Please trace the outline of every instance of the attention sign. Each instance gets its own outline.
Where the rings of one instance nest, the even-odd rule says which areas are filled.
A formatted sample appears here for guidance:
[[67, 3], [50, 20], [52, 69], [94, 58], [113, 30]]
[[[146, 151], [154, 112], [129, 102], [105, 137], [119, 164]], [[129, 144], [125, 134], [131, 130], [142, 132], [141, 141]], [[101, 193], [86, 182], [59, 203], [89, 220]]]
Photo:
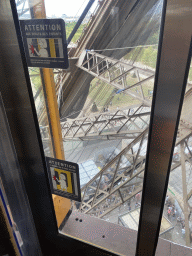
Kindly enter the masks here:
[[48, 174], [52, 193], [63, 197], [72, 199], [76, 201], [81, 201], [80, 185], [79, 178], [79, 169], [77, 164], [69, 162], [62, 160], [46, 157], [46, 161], [48, 170]]
[[54, 68], [67, 69], [69, 65], [68, 62], [67, 43], [66, 39], [65, 24], [63, 19], [34, 19], [30, 20], [20, 20], [20, 24], [23, 41], [26, 55], [27, 63], [29, 67], [35, 67]]

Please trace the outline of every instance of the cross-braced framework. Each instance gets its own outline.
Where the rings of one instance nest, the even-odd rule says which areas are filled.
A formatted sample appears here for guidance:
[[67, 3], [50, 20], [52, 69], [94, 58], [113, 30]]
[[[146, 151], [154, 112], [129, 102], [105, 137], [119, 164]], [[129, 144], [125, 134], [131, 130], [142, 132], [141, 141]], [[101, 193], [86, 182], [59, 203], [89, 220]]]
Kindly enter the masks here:
[[113, 159], [91, 180], [82, 188], [83, 196], [82, 202], [80, 208], [80, 210], [86, 213], [93, 214], [97, 216], [102, 217], [122, 204], [133, 197], [135, 195], [142, 190], [142, 184], [143, 174], [145, 163], [145, 154], [147, 141], [148, 127], [135, 139], [129, 144]]
[[28, 5], [27, 7], [28, 1], [26, 0], [17, 0], [16, 3], [17, 10], [18, 14], [19, 17], [23, 15], [24, 14], [29, 11]]
[[[83, 196], [79, 209], [79, 211], [101, 218], [119, 207], [126, 202], [128, 202], [142, 191], [145, 163], [146, 151], [148, 136], [148, 128], [146, 128], [140, 135], [131, 142], [114, 158], [92, 179], [81, 189]], [[175, 198], [179, 204], [182, 211], [180, 215], [185, 222], [186, 236], [186, 241], [188, 245], [190, 231], [189, 224], [191, 220], [190, 218], [190, 214], [192, 210], [192, 181], [190, 177], [192, 174], [192, 131], [188, 128], [182, 136], [178, 136], [172, 161], [169, 188], [173, 193]], [[185, 128], [180, 125], [180, 129]]]
[[[116, 89], [115, 93], [122, 93], [130, 95], [132, 98], [137, 99], [141, 105], [151, 107], [151, 102], [153, 91], [155, 71], [149, 67], [138, 63], [133, 65], [129, 63], [125, 62], [127, 60], [122, 61], [102, 55], [98, 53], [91, 50], [92, 51], [83, 51], [77, 63], [77, 66], [88, 73], [92, 75], [100, 80], [105, 82], [112, 86]], [[190, 82], [187, 84], [191, 86]]]
[[[145, 164], [145, 160], [148, 132], [147, 133], [150, 113], [150, 108], [140, 105], [128, 109], [124, 109], [96, 114], [92, 112], [92, 116], [77, 119], [69, 122], [69, 121], [62, 123], [63, 135], [64, 140], [76, 139], [85, 140], [107, 138], [117, 139], [119, 135], [123, 139], [129, 139], [129, 144], [114, 158], [92, 179], [82, 188], [83, 198], [79, 210], [88, 214], [96, 216], [100, 218], [106, 215], [119, 207], [126, 202], [129, 201], [142, 191], [143, 180]], [[192, 186], [186, 183], [186, 179], [182, 179], [184, 173], [191, 171], [188, 165], [185, 169], [181, 164], [181, 153], [179, 152], [181, 143], [184, 143], [184, 150], [183, 148], [185, 162], [189, 165], [191, 163], [190, 150], [192, 138], [191, 133], [191, 124], [185, 120], [181, 119], [176, 146], [175, 148], [176, 152], [173, 157], [169, 187], [174, 194], [183, 212], [185, 207], [187, 210], [188, 222], [191, 205], [190, 199], [192, 199]], [[181, 189], [178, 193], [178, 179], [180, 183], [185, 181], [185, 187], [188, 186], [187, 193], [187, 201], [186, 198], [186, 194], [183, 193], [182, 184], [180, 184]], [[186, 94], [187, 101], [190, 96], [191, 91], [190, 89]], [[177, 182], [174, 181], [179, 170], [180, 172], [179, 180], [177, 176]], [[124, 131], [118, 134], [118, 131]], [[137, 131], [139, 127], [141, 131]]]
[[[136, 98], [140, 100], [141, 104], [136, 107], [122, 108], [115, 111], [96, 113], [91, 113], [91, 115], [73, 120], [68, 120], [62, 123], [62, 134], [64, 140], [81, 139], [79, 140], [112, 139], [128, 139], [129, 144], [116, 156], [92, 179], [82, 189], [83, 199], [79, 209], [84, 212], [101, 218], [114, 210], [137, 195], [142, 189], [145, 164], [145, 159], [148, 133], [148, 129], [150, 110], [150, 101], [152, 88], [150, 88], [148, 84], [154, 71], [136, 67], [129, 67], [123, 74], [121, 66], [122, 62], [111, 59], [111, 63], [106, 64], [107, 58], [101, 60], [97, 59], [96, 70], [99, 70], [96, 77], [110, 84], [118, 90], [126, 92], [130, 91], [129, 95], [133, 95], [137, 94]], [[188, 183], [187, 185], [185, 176], [189, 176], [191, 160], [189, 153], [190, 148], [191, 124], [185, 120], [181, 119], [176, 147], [184, 153], [177, 152], [177, 157], [174, 155], [172, 163], [169, 187], [174, 194], [183, 212], [183, 217], [186, 223], [186, 234], [189, 234], [189, 215], [191, 206], [192, 192], [192, 186]], [[122, 80], [124, 78], [124, 84], [119, 82], [122, 87], [117, 87], [114, 83]], [[127, 81], [132, 79], [132, 85], [128, 86]], [[135, 79], [139, 79], [142, 77], [142, 83], [138, 83]], [[110, 68], [114, 67], [113, 71], [107, 70], [107, 64]], [[92, 56], [89, 59], [93, 66]], [[85, 62], [84, 67], [88, 66], [88, 62]], [[183, 149], [179, 146], [184, 143]], [[115, 76], [114, 74], [118, 75], [112, 79], [110, 77]], [[94, 70], [90, 66], [89, 71]], [[178, 182], [180, 182], [180, 192], [179, 189]], [[187, 194], [183, 187], [187, 188]], [[116, 74], [115, 68], [119, 69]], [[180, 160], [183, 159], [184, 165]], [[177, 176], [180, 171], [179, 179]], [[107, 81], [107, 72], [109, 76]]]
[[126, 63], [122, 61], [113, 59], [97, 53], [93, 51], [84, 51], [80, 57], [77, 66], [83, 70], [87, 72], [101, 80], [111, 85], [117, 89], [117, 91], [122, 92], [129, 95], [140, 102], [146, 106], [151, 106], [151, 99], [154, 81], [154, 71], [148, 68], [142, 68]]
[[136, 138], [139, 134], [143, 132], [143, 131], [149, 123], [150, 112], [150, 108], [141, 106], [136, 107], [127, 109], [126, 108], [108, 112], [105, 112], [97, 114], [93, 113], [87, 117], [77, 119], [61, 123], [62, 131], [62, 136], [64, 140], [81, 139], [81, 140], [102, 139], [132, 139]]
[[[102, 218], [104, 216], [118, 207], [128, 201], [142, 190], [144, 165], [145, 161], [145, 153], [140, 153], [146, 150], [146, 141], [147, 133], [145, 130], [145, 135], [141, 133], [123, 150], [94, 177], [87, 185], [82, 188], [83, 194], [83, 200], [80, 207], [80, 210], [86, 213], [95, 215]], [[132, 65], [104, 56], [93, 51], [89, 51], [83, 53], [77, 65], [82, 69], [103, 81], [111, 85], [121, 92], [126, 93], [139, 100], [143, 105], [147, 106], [151, 105], [150, 97], [151, 93], [149, 86], [150, 79], [153, 85], [154, 71], [147, 68], [142, 68]], [[191, 124], [185, 120], [181, 119], [180, 122], [180, 128], [178, 132], [178, 136], [177, 147], [182, 151], [175, 153], [177, 157], [173, 157], [170, 180], [170, 187], [176, 196], [176, 198], [185, 216], [183, 216], [187, 222], [191, 206], [189, 202], [192, 195], [192, 188], [188, 185], [189, 188], [187, 192], [185, 191], [187, 186], [185, 176], [188, 170], [185, 166], [186, 161], [188, 165], [191, 161], [190, 157], [186, 155], [186, 151], [190, 150], [188, 145], [189, 137], [188, 137], [191, 132]], [[178, 188], [175, 182], [171, 182], [175, 178], [174, 173], [178, 172], [178, 170], [182, 170], [179, 181], [184, 183], [181, 186], [183, 191], [177, 192]], [[124, 158], [128, 166], [122, 167], [122, 158]], [[145, 142], [145, 149], [139, 149], [142, 147], [143, 139]], [[136, 153], [132, 148], [137, 148]], [[184, 143], [183, 148], [179, 145]], [[189, 234], [189, 230], [185, 233]]]

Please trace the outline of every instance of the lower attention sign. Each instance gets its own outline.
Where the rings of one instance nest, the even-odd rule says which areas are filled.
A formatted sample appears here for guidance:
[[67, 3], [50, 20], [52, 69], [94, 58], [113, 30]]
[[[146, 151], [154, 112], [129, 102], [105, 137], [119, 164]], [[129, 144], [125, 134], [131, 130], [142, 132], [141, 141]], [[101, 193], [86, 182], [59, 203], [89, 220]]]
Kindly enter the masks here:
[[67, 43], [66, 39], [65, 24], [63, 19], [34, 19], [30, 20], [20, 20], [20, 24], [22, 35], [25, 51], [28, 66], [31, 67], [57, 68], [63, 69], [67, 69], [69, 65], [68, 62]]
[[48, 174], [52, 193], [61, 196], [75, 200], [80, 202], [81, 200], [80, 184], [79, 179], [79, 168], [77, 164], [69, 162], [62, 160], [46, 157], [46, 161], [48, 170]]

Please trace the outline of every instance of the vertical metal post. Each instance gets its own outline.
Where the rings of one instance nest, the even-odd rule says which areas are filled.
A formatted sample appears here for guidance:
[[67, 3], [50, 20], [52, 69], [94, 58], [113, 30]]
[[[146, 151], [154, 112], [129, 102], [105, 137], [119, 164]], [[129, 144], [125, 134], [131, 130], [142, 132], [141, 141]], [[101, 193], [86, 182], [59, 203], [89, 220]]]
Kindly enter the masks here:
[[154, 90], [149, 133], [143, 188], [140, 219], [139, 224], [136, 254], [137, 256], [146, 255], [150, 256], [155, 255], [156, 248], [158, 240], [165, 199], [167, 191], [169, 177], [174, 147], [185, 91], [191, 59], [192, 15], [191, 1], [185, 0], [164, 0], [163, 11], [160, 35]]
[[72, 31], [67, 40], [68, 44], [70, 43], [73, 37], [80, 26], [83, 20], [90, 9], [95, 0], [90, 0], [87, 5], [79, 19], [76, 24]]
[[59, 112], [58, 108], [57, 99], [55, 88], [54, 75], [52, 70], [50, 69], [43, 68], [41, 74], [42, 72], [44, 84], [45, 86], [46, 96], [48, 107], [51, 129], [53, 137], [53, 145], [56, 159], [65, 159], [64, 155], [64, 151], [62, 138], [62, 134], [60, 122]]
[[189, 217], [188, 205], [187, 200], [188, 202], [187, 196], [187, 192], [186, 175], [186, 168], [185, 163], [184, 146], [184, 142], [182, 142], [180, 146], [181, 148], [181, 159], [182, 175], [182, 182], [183, 196], [184, 210], [185, 226], [185, 232], [186, 246], [190, 246], [190, 235], [189, 226], [188, 215]]
[[99, 75], [99, 70], [98, 57], [96, 55], [96, 62], [97, 68], [96, 66], [97, 71], [97, 75]]
[[[56, 159], [65, 160], [62, 136], [59, 113], [56, 94], [54, 78], [54, 74], [52, 69], [44, 68], [40, 72], [41, 74], [42, 82], [44, 86], [44, 92], [47, 103], [48, 112], [48, 116], [51, 130], [53, 147]], [[70, 200], [59, 196], [53, 195], [53, 200], [55, 211], [58, 227], [62, 224], [68, 216], [71, 211], [71, 204]], [[30, 11], [32, 18], [37, 19], [41, 19], [46, 18], [45, 6], [43, 0], [29, 0], [29, 5]]]
[[[141, 83], [139, 86], [140, 87], [141, 95], [143, 99], [145, 98], [144, 95], [142, 85]], [[139, 83], [141, 80], [139, 74], [138, 69], [136, 69], [136, 75]]]

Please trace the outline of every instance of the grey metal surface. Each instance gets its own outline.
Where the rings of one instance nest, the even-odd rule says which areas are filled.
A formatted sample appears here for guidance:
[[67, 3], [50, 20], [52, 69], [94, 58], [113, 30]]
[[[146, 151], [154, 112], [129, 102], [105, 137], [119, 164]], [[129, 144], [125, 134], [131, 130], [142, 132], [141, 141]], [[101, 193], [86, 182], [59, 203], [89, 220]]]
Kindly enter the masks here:
[[190, 1], [177, 1], [167, 0], [165, 20], [163, 24], [164, 31], [161, 46], [161, 50], [157, 64], [157, 69], [155, 83], [154, 98], [152, 110], [152, 115], [150, 127], [149, 139], [146, 163], [146, 167], [143, 190], [143, 198], [141, 208], [141, 213], [139, 227], [136, 255], [154, 255], [155, 251], [155, 246], [158, 237], [163, 206], [167, 188], [171, 161], [172, 157], [172, 152], [175, 140], [179, 117], [180, 117], [181, 105], [184, 94], [187, 73], [186, 68], [189, 67], [189, 52], [191, 41], [192, 29], [191, 25], [192, 19], [192, 10]]
[[[91, 217], [82, 213], [73, 212], [70, 217], [64, 228], [60, 232], [60, 233], [78, 240], [85, 241], [90, 244], [94, 246], [103, 248], [103, 249], [121, 256], [134, 256], [136, 247], [137, 232], [128, 228], [110, 223], [106, 221]], [[157, 247], [156, 256], [188, 256], [192, 254], [192, 249], [190, 248], [184, 247], [159, 238], [158, 246]], [[142, 254], [147, 256], [150, 254]]]
[[[21, 239], [13, 239], [11, 247], [13, 246], [17, 248], [19, 252], [24, 255], [30, 255], [29, 251], [34, 254], [38, 255], [42, 255], [38, 241], [36, 232], [29, 204], [23, 184], [23, 180], [21, 175], [21, 171], [18, 165], [18, 160], [15, 154], [14, 147], [7, 120], [2, 99], [0, 94], [0, 155], [0, 200], [3, 204], [2, 208], [6, 208], [6, 217], [10, 218], [8, 224], [11, 230], [10, 238], [8, 237], [5, 239], [10, 240], [12, 235], [17, 235], [18, 230]], [[2, 217], [0, 213], [1, 226], [6, 225], [2, 221]], [[5, 236], [4, 235], [0, 229], [1, 235]], [[0, 63], [0, 72], [2, 71]], [[7, 253], [11, 250], [7, 249]], [[6, 241], [4, 241], [5, 245], [6, 247]]]

